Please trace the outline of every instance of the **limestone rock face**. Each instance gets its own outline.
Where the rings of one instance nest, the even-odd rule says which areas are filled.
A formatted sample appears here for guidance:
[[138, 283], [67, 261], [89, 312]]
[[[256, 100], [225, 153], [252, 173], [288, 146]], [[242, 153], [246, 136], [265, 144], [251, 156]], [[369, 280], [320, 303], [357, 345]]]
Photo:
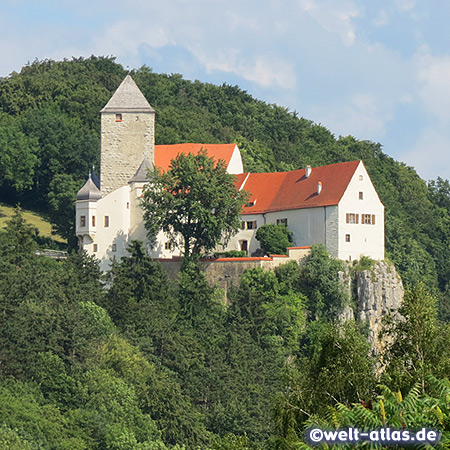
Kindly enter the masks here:
[[355, 317], [358, 322], [364, 322], [369, 324], [369, 339], [372, 350], [375, 354], [381, 354], [388, 338], [384, 342], [377, 339], [382, 328], [382, 320], [385, 315], [391, 313], [400, 318], [398, 311], [402, 303], [404, 291], [402, 282], [396, 271], [394, 266], [383, 261], [375, 262], [371, 269], [356, 273], [354, 281], [356, 289], [356, 306]]

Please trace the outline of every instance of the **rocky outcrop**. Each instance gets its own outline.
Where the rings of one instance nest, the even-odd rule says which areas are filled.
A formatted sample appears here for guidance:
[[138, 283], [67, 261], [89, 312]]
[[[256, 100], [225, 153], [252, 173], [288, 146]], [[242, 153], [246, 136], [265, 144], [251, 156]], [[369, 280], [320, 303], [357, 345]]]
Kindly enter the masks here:
[[371, 269], [355, 273], [353, 281], [354, 288], [353, 292], [356, 307], [354, 312], [355, 318], [358, 322], [367, 323], [369, 327], [369, 339], [372, 350], [375, 354], [381, 354], [389, 338], [387, 337], [380, 341], [379, 336], [382, 326], [383, 317], [390, 313], [399, 318], [398, 310], [402, 303], [404, 291], [402, 282], [393, 265], [383, 261], [379, 261], [374, 263]]

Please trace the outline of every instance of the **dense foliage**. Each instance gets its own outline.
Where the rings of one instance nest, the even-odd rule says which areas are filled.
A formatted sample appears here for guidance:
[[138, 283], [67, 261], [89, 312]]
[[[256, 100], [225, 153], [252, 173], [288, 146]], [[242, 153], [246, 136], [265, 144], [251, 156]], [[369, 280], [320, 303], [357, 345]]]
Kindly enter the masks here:
[[[239, 285], [229, 286], [226, 304], [221, 291], [210, 286], [197, 265], [189, 261], [174, 281], [158, 265], [147, 257], [137, 241], [130, 248], [131, 257], [115, 263], [107, 278], [101, 275], [94, 259], [73, 253], [67, 260], [57, 261], [35, 255], [40, 236], [24, 222], [19, 209], [0, 239], [0, 447], [13, 449], [204, 450], [293, 450], [304, 446], [304, 430], [314, 422], [336, 428], [350, 422], [372, 427], [381, 423], [399, 424], [399, 417], [406, 418], [409, 426], [435, 426], [447, 433], [450, 427], [449, 398], [450, 355], [448, 351], [449, 326], [439, 320], [450, 317], [448, 297], [450, 276], [450, 184], [441, 178], [426, 185], [413, 170], [382, 153], [381, 145], [348, 137], [335, 138], [329, 131], [283, 108], [258, 101], [235, 86], [217, 86], [184, 80], [180, 75], [159, 75], [144, 66], [132, 75], [157, 112], [156, 141], [161, 144], [180, 142], [238, 142], [248, 171], [277, 171], [362, 158], [386, 208], [386, 252], [400, 271], [409, 291], [401, 313], [406, 321], [388, 322], [386, 330], [394, 337], [381, 362], [371, 358], [365, 333], [354, 323], [337, 324], [334, 319], [351, 301], [338, 279], [343, 264], [329, 257], [322, 246], [315, 246], [303, 265], [286, 264], [272, 272], [256, 269], [245, 272]], [[91, 57], [85, 60], [36, 62], [0, 81], [0, 190], [3, 201], [41, 207], [51, 215], [56, 230], [69, 239], [73, 232], [72, 203], [90, 168], [99, 164], [99, 112], [126, 73], [113, 59]], [[376, 363], [384, 369], [383, 374], [373, 371]], [[358, 270], [371, 264], [363, 260]]]
[[208, 155], [206, 149], [201, 149], [197, 155], [191, 154], [180, 154], [172, 161], [168, 170], [164, 173], [155, 168], [149, 176], [153, 182], [144, 187], [142, 203], [147, 234], [151, 242], [155, 242], [158, 234], [162, 230], [169, 239], [169, 244], [182, 250], [185, 259], [213, 250], [220, 244], [226, 245], [230, 237], [238, 231], [240, 224], [239, 218], [243, 206], [249, 197], [246, 191], [239, 191], [234, 184], [234, 175], [227, 173], [226, 166], [223, 160], [215, 162]]
[[292, 237], [292, 233], [286, 225], [282, 224], [265, 224], [258, 228], [255, 237], [260, 243], [260, 247], [267, 254], [286, 254], [287, 247], [292, 246], [293, 242]]
[[[293, 261], [269, 272], [260, 268], [245, 271], [238, 287], [229, 288], [229, 304], [223, 302], [223, 292], [210, 286], [196, 262], [187, 261], [176, 280], [171, 280], [159, 265], [146, 255], [139, 242], [132, 242], [129, 257], [115, 263], [105, 279], [93, 259], [77, 253], [60, 262], [36, 254], [38, 237], [35, 229], [24, 222], [19, 208], [5, 231], [0, 232], [0, 435], [2, 447], [16, 449], [207, 450], [295, 450], [304, 440], [304, 430], [310, 423], [328, 424], [330, 408], [338, 408], [336, 424], [342, 425], [348, 416], [361, 410], [351, 404], [377, 402], [375, 359], [371, 358], [366, 337], [354, 322], [336, 323], [335, 318], [349, 302], [339, 282], [340, 263], [330, 258], [322, 246], [315, 246], [301, 267]], [[401, 312], [408, 321], [392, 323], [386, 330], [396, 338], [385, 354], [383, 381], [388, 388], [406, 393], [412, 388], [417, 405], [407, 413], [412, 423], [438, 424], [443, 431], [448, 429], [446, 381], [439, 382], [442, 389], [437, 393], [430, 377], [446, 378], [450, 372], [450, 355], [445, 344], [449, 337], [450, 327], [436, 321], [436, 300], [420, 286], [409, 293]], [[418, 406], [436, 401], [442, 410], [442, 422], [420, 411]], [[398, 414], [399, 407], [392, 405], [392, 414]]]
[[[397, 162], [383, 152], [380, 144], [358, 140], [350, 136], [337, 138], [326, 128], [301, 117], [285, 108], [256, 100], [236, 86], [207, 84], [185, 80], [178, 74], [167, 75], [154, 73], [146, 66], [132, 72], [139, 87], [156, 111], [156, 144], [168, 144], [186, 142], [220, 143], [237, 142], [242, 153], [245, 171], [279, 171], [359, 159], [363, 159], [386, 210], [386, 254], [400, 271], [407, 287], [422, 281], [439, 296], [440, 314], [444, 317], [450, 316], [447, 293], [450, 275], [450, 190], [448, 181], [439, 178], [427, 185], [413, 169]], [[70, 205], [92, 166], [98, 167], [100, 122], [98, 114], [127, 73], [113, 58], [93, 57], [59, 62], [37, 60], [20, 71], [0, 80], [0, 189], [2, 199], [12, 204], [19, 202], [25, 206], [37, 206], [50, 213], [56, 230], [68, 239], [73, 233], [73, 211]]]

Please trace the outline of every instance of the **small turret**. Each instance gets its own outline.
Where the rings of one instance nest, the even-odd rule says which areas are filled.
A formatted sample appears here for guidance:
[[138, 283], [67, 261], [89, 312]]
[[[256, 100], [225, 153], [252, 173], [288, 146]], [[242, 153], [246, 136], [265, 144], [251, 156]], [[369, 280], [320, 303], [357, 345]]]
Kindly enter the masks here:
[[90, 173], [88, 179], [82, 188], [77, 192], [76, 211], [76, 233], [79, 238], [83, 240], [83, 236], [88, 236], [92, 239], [96, 232], [96, 219], [97, 201], [101, 199], [102, 197], [100, 190], [94, 180], [98, 179], [94, 173]]
[[[93, 176], [90, 172], [88, 179], [82, 188], [78, 191], [77, 196], [77, 200], [84, 200], [95, 201], [99, 200], [102, 196], [98, 186], [93, 180]], [[94, 176], [95, 178], [95, 173]]]
[[148, 174], [149, 170], [153, 170], [154, 167], [152, 162], [145, 156], [138, 169], [132, 178], [130, 179], [129, 184], [136, 183], [146, 183], [148, 180]]

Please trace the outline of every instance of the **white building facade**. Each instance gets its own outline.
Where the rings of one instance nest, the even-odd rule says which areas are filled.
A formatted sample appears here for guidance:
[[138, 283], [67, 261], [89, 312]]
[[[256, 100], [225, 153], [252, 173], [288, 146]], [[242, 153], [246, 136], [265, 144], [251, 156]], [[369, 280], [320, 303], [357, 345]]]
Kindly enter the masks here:
[[319, 243], [323, 243], [331, 255], [343, 260], [358, 260], [362, 254], [377, 260], [384, 260], [384, 208], [373, 185], [362, 160], [320, 167], [298, 170], [286, 173], [252, 174], [243, 174], [238, 176], [238, 187], [252, 192], [249, 203], [245, 206], [241, 217], [242, 223], [241, 229], [228, 244], [228, 248], [246, 250], [249, 255], [257, 253], [260, 246], [255, 236], [257, 228], [265, 224], [286, 224], [293, 234], [294, 246], [301, 247]]
[[[236, 144], [202, 144], [154, 145], [155, 112], [131, 78], [127, 76], [101, 112], [101, 155], [100, 180], [93, 173], [76, 197], [76, 232], [80, 247], [98, 258], [102, 270], [108, 270], [112, 260], [127, 256], [127, 248], [132, 239], [147, 242], [140, 201], [148, 170], [155, 166], [167, 171], [171, 160], [181, 153], [196, 153], [204, 147], [211, 158], [225, 160], [228, 172], [237, 175], [236, 187], [251, 192], [250, 202], [244, 207], [242, 214], [242, 228], [228, 243], [226, 250], [245, 250], [249, 256], [258, 252], [260, 246], [255, 237], [257, 228], [267, 223], [285, 223], [293, 233], [294, 246], [308, 246], [314, 243], [323, 243], [333, 256], [346, 260], [358, 259], [362, 254], [375, 259], [384, 259], [384, 208], [362, 162], [356, 161], [283, 173], [263, 174], [243, 173], [241, 154]], [[156, 258], [169, 258], [180, 255], [180, 250], [171, 248], [164, 234], [160, 233], [155, 247], [146, 246], [149, 254]]]

